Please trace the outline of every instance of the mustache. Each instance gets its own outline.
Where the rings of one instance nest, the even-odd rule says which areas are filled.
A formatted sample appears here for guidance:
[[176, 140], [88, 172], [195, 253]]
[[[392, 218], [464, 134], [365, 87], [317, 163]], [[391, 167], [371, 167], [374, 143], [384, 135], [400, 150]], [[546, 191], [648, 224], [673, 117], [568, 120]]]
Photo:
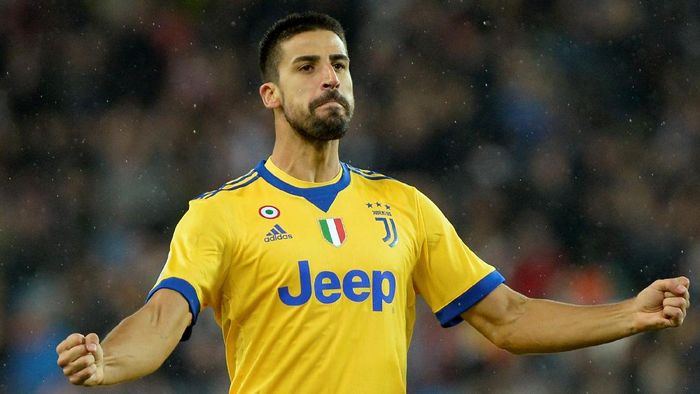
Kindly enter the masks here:
[[329, 102], [337, 102], [347, 110], [345, 111], [349, 111], [350, 104], [347, 99], [340, 94], [337, 90], [329, 90], [321, 96], [314, 100], [309, 104], [310, 109], [312, 110], [316, 108]]

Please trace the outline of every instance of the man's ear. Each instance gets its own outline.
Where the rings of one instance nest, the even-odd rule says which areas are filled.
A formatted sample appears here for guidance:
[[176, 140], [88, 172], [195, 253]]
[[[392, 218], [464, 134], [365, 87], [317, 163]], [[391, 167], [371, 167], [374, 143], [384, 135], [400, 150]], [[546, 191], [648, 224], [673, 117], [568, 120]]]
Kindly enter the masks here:
[[277, 108], [281, 106], [279, 87], [275, 84], [271, 82], [266, 82], [260, 86], [259, 91], [262, 101], [265, 107], [269, 109], [273, 109]]

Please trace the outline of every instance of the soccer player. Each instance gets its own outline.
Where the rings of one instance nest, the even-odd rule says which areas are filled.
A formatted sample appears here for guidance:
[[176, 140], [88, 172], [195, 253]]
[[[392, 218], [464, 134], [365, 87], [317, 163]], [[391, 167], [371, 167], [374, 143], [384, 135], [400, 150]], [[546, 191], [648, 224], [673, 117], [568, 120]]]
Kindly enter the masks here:
[[613, 341], [640, 332], [682, 325], [689, 302], [689, 279], [681, 277], [656, 281], [633, 298], [613, 305], [579, 306], [526, 297], [505, 286], [503, 277], [466, 247], [440, 210], [416, 189], [381, 174], [352, 167], [339, 160], [338, 147], [352, 117], [355, 102], [345, 35], [339, 23], [325, 14], [293, 14], [273, 24], [260, 43], [260, 66], [264, 83], [258, 88], [264, 106], [273, 112], [276, 138], [272, 154], [248, 173], [194, 199], [175, 230], [168, 259], [144, 306], [119, 324], [102, 342], [95, 333], [70, 335], [57, 346], [58, 364], [72, 384], [89, 386], [114, 384], [136, 379], [157, 370], [179, 342], [188, 338], [201, 309], [211, 306], [223, 333], [231, 393], [266, 392], [390, 393], [406, 391], [407, 352], [414, 322], [416, 296], [422, 296], [445, 328], [465, 320], [498, 346], [514, 353], [564, 351]]

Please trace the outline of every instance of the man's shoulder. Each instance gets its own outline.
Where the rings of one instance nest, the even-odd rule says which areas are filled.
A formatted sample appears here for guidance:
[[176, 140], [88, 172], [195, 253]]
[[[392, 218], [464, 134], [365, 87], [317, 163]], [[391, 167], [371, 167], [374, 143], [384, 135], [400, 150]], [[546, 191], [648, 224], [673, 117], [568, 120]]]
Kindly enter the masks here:
[[224, 183], [217, 188], [200, 194], [189, 200], [189, 204], [188, 214], [192, 217], [198, 217], [211, 222], [217, 222], [224, 219], [228, 222], [235, 221], [235, 219], [241, 211], [245, 211], [260, 198], [260, 188], [256, 186], [261, 178], [257, 171], [254, 169], [245, 174]]
[[348, 170], [352, 173], [356, 174], [366, 179], [373, 180], [385, 180], [389, 179], [393, 180], [395, 179], [389, 176], [372, 170], [359, 168], [347, 163], [345, 163]]
[[389, 193], [402, 193], [410, 195], [414, 195], [416, 191], [415, 187], [391, 176], [373, 170], [358, 168], [346, 163], [347, 168], [357, 181], [356, 183], [361, 183], [369, 188], [380, 189]]
[[192, 201], [203, 201], [210, 200], [215, 201], [219, 200], [223, 197], [232, 195], [231, 192], [242, 191], [251, 185], [260, 178], [260, 175], [256, 169], [253, 169], [241, 176], [228, 181], [217, 188], [203, 193], [192, 199]]

